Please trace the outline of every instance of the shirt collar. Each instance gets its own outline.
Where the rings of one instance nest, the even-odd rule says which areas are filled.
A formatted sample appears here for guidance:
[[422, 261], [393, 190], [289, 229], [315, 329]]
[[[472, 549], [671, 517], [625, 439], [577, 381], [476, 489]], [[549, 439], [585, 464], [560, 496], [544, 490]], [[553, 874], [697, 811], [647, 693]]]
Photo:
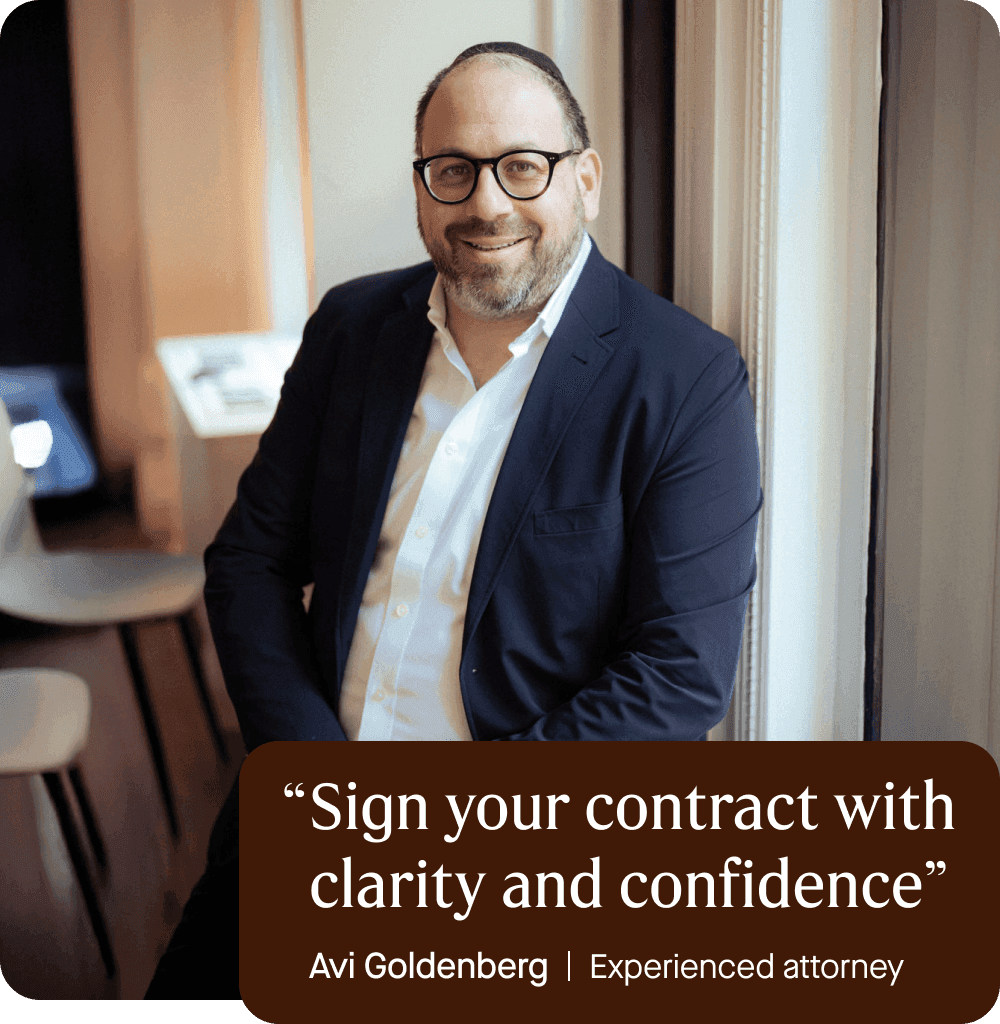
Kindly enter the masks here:
[[[530, 327], [509, 344], [509, 348], [513, 356], [517, 357], [527, 351], [538, 337], [543, 334], [547, 339], [552, 337], [567, 305], [569, 298], [581, 275], [592, 247], [590, 236], [585, 232], [578, 252], [570, 268]], [[442, 279], [438, 273], [428, 301], [428, 318], [437, 331], [446, 352], [454, 343], [446, 326], [446, 302]]]

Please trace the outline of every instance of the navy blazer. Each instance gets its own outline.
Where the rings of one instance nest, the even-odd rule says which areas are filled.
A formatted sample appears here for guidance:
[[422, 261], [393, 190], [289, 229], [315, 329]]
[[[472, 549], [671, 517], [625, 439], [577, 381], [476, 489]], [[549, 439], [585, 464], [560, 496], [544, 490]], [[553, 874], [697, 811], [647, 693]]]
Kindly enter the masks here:
[[[744, 364], [732, 342], [635, 282], [602, 258], [595, 246], [538, 366], [498, 476], [482, 532], [467, 604], [459, 678], [469, 727], [475, 739], [695, 739], [723, 717], [731, 696], [748, 594], [755, 580], [754, 535], [761, 498], [753, 411]], [[272, 739], [344, 739], [336, 712], [341, 681], [396, 466], [433, 334], [426, 307], [435, 274], [430, 263], [348, 282], [329, 291], [305, 328], [302, 346], [285, 378], [279, 408], [239, 486], [237, 499], [206, 557], [206, 599], [216, 646], [248, 749]], [[315, 585], [308, 613], [303, 607], [302, 587]]]

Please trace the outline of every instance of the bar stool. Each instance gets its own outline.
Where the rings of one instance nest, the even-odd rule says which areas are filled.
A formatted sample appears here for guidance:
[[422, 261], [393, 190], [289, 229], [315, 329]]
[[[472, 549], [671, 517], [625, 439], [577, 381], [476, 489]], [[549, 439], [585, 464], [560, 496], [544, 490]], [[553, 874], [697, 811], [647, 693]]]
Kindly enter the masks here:
[[41, 774], [54, 807], [108, 978], [113, 978], [116, 972], [113, 950], [61, 775], [61, 770], [67, 767], [97, 865], [102, 871], [106, 866], [105, 850], [79, 769], [72, 762], [86, 743], [89, 730], [91, 702], [88, 688], [80, 678], [66, 672], [38, 669], [0, 670], [0, 775]]
[[56, 625], [115, 625], [121, 639], [172, 836], [179, 838], [180, 826], [160, 732], [138, 648], [135, 624], [144, 620], [172, 618], [178, 625], [197, 693], [218, 755], [226, 763], [230, 758], [207, 686], [192, 625], [192, 609], [204, 585], [204, 571], [199, 558], [150, 552], [46, 551], [40, 540], [31, 504], [32, 480], [15, 461], [10, 438], [10, 423], [4, 403], [0, 400], [0, 611], [19, 618]]

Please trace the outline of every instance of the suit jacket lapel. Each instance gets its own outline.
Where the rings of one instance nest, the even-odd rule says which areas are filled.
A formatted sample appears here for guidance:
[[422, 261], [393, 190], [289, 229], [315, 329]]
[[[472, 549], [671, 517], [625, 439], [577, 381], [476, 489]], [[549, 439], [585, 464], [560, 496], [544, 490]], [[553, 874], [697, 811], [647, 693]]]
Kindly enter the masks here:
[[570, 423], [614, 348], [601, 338], [618, 328], [618, 293], [613, 269], [594, 248], [537, 368], [502, 463], [485, 520], [470, 586], [462, 649], [477, 626], [516, 535]]

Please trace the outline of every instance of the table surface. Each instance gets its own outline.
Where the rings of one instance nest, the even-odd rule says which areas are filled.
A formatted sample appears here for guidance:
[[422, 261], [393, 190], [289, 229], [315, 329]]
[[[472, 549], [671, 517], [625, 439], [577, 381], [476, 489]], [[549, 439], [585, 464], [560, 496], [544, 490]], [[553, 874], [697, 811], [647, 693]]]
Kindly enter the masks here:
[[300, 342], [299, 336], [249, 333], [161, 338], [156, 345], [157, 355], [173, 390], [195, 434], [202, 439], [262, 433], [274, 415], [285, 371], [290, 366]]

